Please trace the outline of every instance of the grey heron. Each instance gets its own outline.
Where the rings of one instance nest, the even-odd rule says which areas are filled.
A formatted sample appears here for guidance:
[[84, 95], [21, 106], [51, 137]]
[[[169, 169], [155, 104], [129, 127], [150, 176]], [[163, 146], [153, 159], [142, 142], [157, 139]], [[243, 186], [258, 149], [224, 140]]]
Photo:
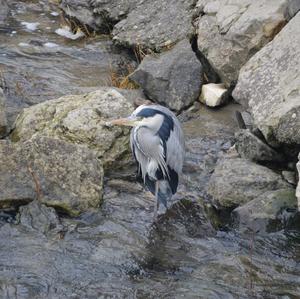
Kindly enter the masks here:
[[180, 123], [173, 112], [167, 108], [159, 105], [141, 105], [127, 118], [113, 120], [110, 124], [117, 125], [129, 126], [133, 127], [130, 137], [130, 143], [133, 155], [137, 163], [138, 171], [138, 175], [143, 181], [149, 190], [156, 198], [156, 202], [154, 210], [154, 219], [156, 219], [160, 203], [164, 205], [167, 210], [168, 202], [177, 190], [179, 178], [182, 171], [185, 149], [183, 132]]

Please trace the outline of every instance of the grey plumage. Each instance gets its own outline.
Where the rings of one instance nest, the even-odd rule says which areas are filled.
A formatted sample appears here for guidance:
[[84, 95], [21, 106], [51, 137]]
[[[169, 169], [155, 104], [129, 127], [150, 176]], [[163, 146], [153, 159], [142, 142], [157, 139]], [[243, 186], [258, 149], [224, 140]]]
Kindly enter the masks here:
[[132, 129], [130, 138], [132, 151], [137, 162], [138, 166], [138, 175], [141, 177], [148, 188], [157, 198], [157, 205], [155, 211], [155, 217], [159, 203], [161, 203], [167, 208], [168, 201], [177, 190], [178, 178], [181, 175], [184, 156], [184, 138], [181, 126], [175, 115], [168, 109], [159, 105], [142, 105], [135, 110], [129, 118], [141, 120]]
[[115, 120], [110, 124], [118, 125], [133, 126], [130, 137], [130, 141], [133, 154], [138, 166], [138, 175], [151, 192], [156, 196], [157, 202], [155, 209], [154, 216], [156, 219], [158, 206], [161, 203], [167, 208], [168, 201], [177, 190], [178, 183], [182, 170], [184, 155], [184, 138], [181, 126], [175, 115], [168, 109], [159, 105], [142, 105], [137, 108], [128, 118]]

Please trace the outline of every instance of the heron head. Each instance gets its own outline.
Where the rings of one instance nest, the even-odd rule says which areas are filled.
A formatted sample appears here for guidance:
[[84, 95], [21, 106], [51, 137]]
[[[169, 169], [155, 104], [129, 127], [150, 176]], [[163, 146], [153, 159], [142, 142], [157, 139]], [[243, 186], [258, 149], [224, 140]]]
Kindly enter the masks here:
[[128, 126], [135, 127], [139, 126], [143, 126], [151, 128], [156, 128], [161, 125], [163, 118], [161, 114], [159, 114], [157, 110], [152, 108], [151, 106], [145, 105], [140, 105], [129, 117], [125, 118], [122, 118], [110, 121], [112, 122], [109, 122], [113, 125]]

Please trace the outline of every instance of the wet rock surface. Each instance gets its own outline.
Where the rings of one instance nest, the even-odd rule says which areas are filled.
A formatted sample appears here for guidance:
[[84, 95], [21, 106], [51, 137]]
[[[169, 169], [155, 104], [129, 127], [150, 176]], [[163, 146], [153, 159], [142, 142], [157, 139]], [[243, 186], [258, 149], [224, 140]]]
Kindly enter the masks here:
[[231, 1], [225, 0], [213, 1], [199, 0], [197, 5], [203, 15], [199, 17], [197, 28], [199, 49], [219, 75], [222, 81], [229, 86], [231, 82], [236, 81], [241, 67], [261, 48], [274, 38], [274, 37], [297, 11], [300, 9], [300, 4], [295, 1], [277, 1], [269, 2], [268, 0], [262, 1]]
[[[89, 94], [67, 96], [57, 99], [48, 101], [25, 109], [19, 116], [15, 125], [15, 129], [12, 134], [12, 140], [17, 141], [22, 141], [30, 139], [34, 135], [49, 136], [77, 144], [83, 144], [96, 151], [98, 155], [102, 160], [104, 167], [109, 168], [114, 162], [114, 169], [131, 162], [131, 155], [129, 147], [129, 130], [118, 127], [109, 127], [106, 122], [113, 119], [128, 116], [134, 109], [133, 103], [125, 98], [117, 89], [105, 87]], [[132, 98], [136, 97], [141, 94], [136, 91], [128, 91], [124, 94], [132, 93]]]
[[263, 193], [267, 191], [281, 189], [289, 186], [289, 184], [281, 178], [281, 176], [268, 168], [254, 163], [248, 160], [236, 157], [232, 158], [225, 158], [220, 159], [209, 182], [208, 192], [213, 198], [213, 202], [218, 206], [225, 208], [232, 208], [246, 203], [259, 196]]
[[275, 231], [287, 226], [287, 222], [291, 216], [290, 214], [295, 214], [297, 209], [297, 204], [294, 187], [272, 191], [268, 191], [240, 207], [236, 208], [233, 213], [236, 223], [240, 230], [251, 230], [252, 232], [259, 233]]
[[46, 204], [54, 207], [71, 215], [76, 215], [89, 209], [99, 207], [102, 199], [103, 170], [101, 162], [97, 158], [96, 153], [83, 146], [76, 145], [52, 138], [42, 137], [36, 136], [23, 143], [13, 144], [7, 141], [1, 141], [0, 162], [0, 202], [1, 208], [10, 209], [26, 204], [36, 198]]
[[145, 57], [137, 69], [130, 75], [130, 79], [138, 83], [144, 91], [147, 96], [154, 101], [167, 106], [173, 110], [179, 111], [193, 103], [198, 97], [200, 93], [202, 82], [202, 67], [191, 47], [190, 43], [187, 39], [177, 44], [171, 50], [159, 55], [149, 55]]
[[27, 228], [27, 229], [39, 232], [45, 234], [45, 235], [52, 232], [56, 232], [57, 233], [62, 231], [63, 227], [61, 224], [59, 217], [56, 212], [54, 208], [48, 207], [36, 199], [27, 205], [20, 207], [18, 217], [17, 223]]
[[[270, 43], [261, 50], [242, 68], [237, 85], [233, 93], [234, 99], [244, 105], [248, 105], [253, 116], [255, 125], [261, 130], [269, 144], [276, 146], [280, 144], [290, 145], [295, 147], [300, 145], [300, 129], [299, 94], [300, 78], [299, 69], [300, 53], [299, 46], [300, 14], [298, 13]], [[295, 157], [296, 151], [287, 151], [291, 157]], [[291, 35], [296, 38], [290, 39]]]

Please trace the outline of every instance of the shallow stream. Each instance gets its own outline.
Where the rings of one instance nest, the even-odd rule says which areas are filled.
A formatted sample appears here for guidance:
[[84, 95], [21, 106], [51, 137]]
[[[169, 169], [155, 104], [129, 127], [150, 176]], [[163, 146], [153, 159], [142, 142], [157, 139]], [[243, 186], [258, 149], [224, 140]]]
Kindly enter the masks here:
[[[64, 216], [58, 219], [52, 210], [33, 203], [20, 209], [20, 214], [15, 217], [4, 213], [0, 214], [0, 298], [75, 298], [201, 298], [205, 299], [226, 298], [276, 298], [289, 299], [300, 298], [300, 234], [292, 230], [261, 235], [257, 234], [242, 235], [230, 228], [214, 229], [212, 215], [207, 212], [205, 189], [218, 157], [231, 146], [234, 132], [237, 128], [233, 112], [240, 107], [232, 104], [216, 111], [201, 107], [197, 113], [188, 113], [183, 117], [187, 152], [182, 182], [177, 197], [182, 200], [174, 204], [155, 226], [152, 222], [154, 199], [129, 177], [107, 178], [103, 205], [100, 211], [85, 213], [75, 220]], [[10, 1], [11, 15], [0, 27], [0, 66], [12, 124], [18, 111], [23, 107], [65, 94], [86, 92], [109, 82], [111, 66], [131, 62], [125, 51], [114, 48], [108, 39], [98, 37], [72, 41], [56, 34], [55, 30], [62, 26], [57, 8], [46, 1]], [[26, 27], [27, 23], [40, 23], [33, 26]]]

